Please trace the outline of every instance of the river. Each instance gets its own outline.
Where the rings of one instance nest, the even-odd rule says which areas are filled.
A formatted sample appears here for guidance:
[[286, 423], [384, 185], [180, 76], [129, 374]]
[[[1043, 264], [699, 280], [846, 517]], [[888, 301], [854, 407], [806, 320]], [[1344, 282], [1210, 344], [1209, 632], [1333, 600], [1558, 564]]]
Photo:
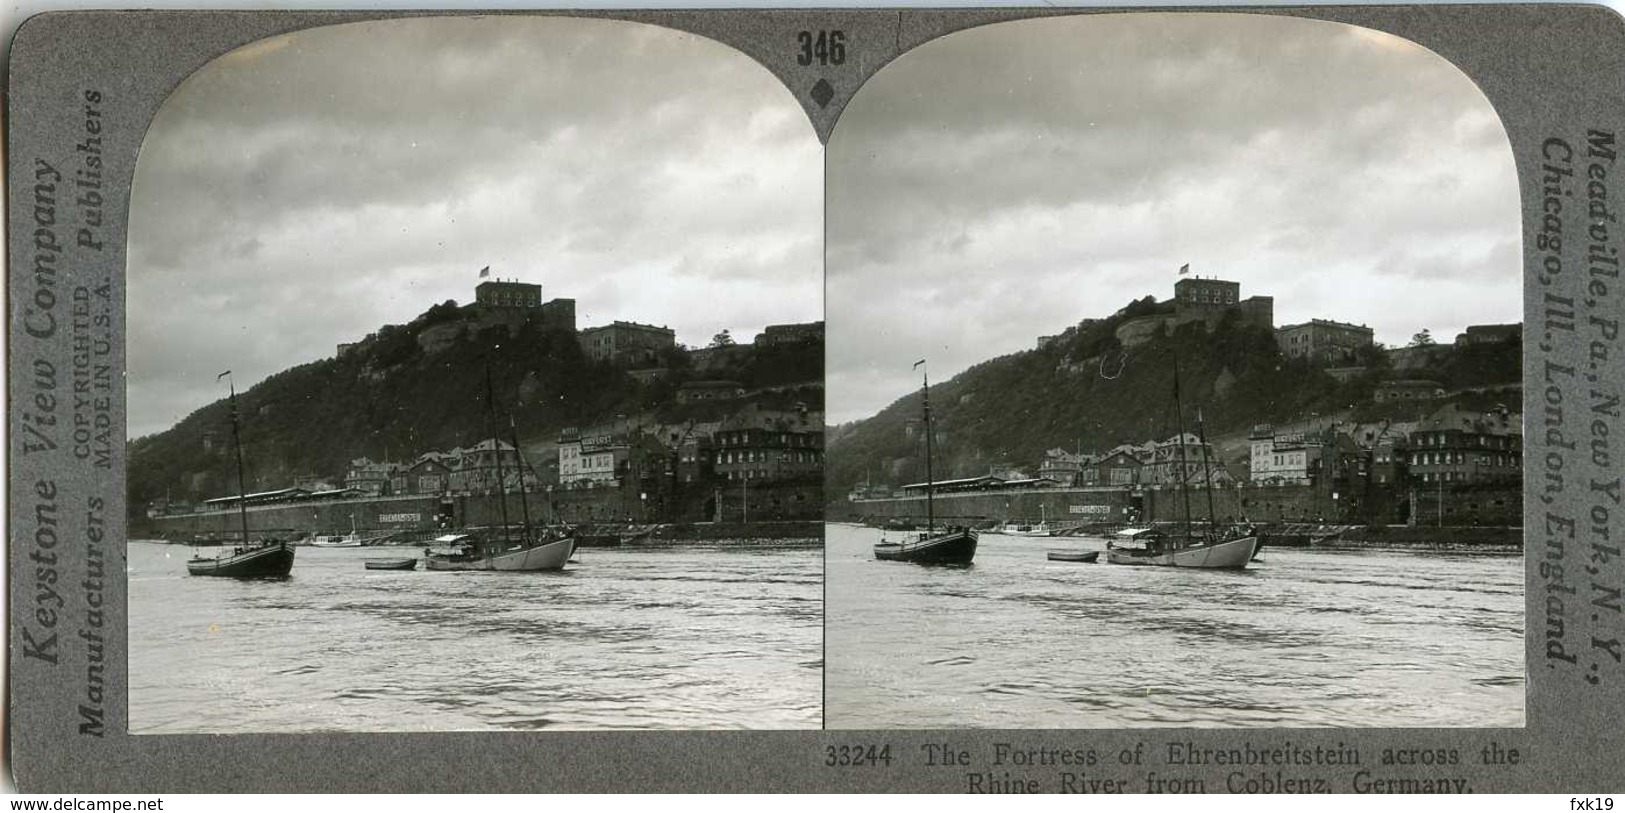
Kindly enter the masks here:
[[187, 576], [185, 546], [133, 541], [129, 545], [129, 716], [131, 733], [198, 733], [583, 729], [806, 729], [821, 725], [823, 555], [820, 549], [709, 547], [587, 549], [559, 573], [397, 572], [363, 570], [363, 559], [412, 555], [403, 548], [299, 548], [292, 577], [276, 582]]
[[1264, 549], [1253, 566], [1243, 572], [1047, 562], [1047, 549], [1103, 549], [1104, 539], [984, 536], [970, 568], [938, 568], [873, 560], [871, 548], [881, 532], [848, 524], [827, 527], [826, 723], [829, 728], [1119, 728], [1173, 726], [1212, 727], [1516, 727], [1524, 725], [1523, 563], [1520, 557]]

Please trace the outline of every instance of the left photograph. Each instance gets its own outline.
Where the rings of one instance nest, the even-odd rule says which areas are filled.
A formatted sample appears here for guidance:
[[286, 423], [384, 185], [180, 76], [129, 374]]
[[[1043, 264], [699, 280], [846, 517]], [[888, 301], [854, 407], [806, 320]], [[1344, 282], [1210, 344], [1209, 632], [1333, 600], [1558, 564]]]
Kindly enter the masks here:
[[503, 17], [394, 20], [318, 28], [259, 41], [208, 62], [175, 90], [145, 135], [131, 191], [128, 284], [128, 716], [130, 734], [603, 729], [815, 729], [822, 726], [824, 401], [823, 150], [801, 106], [774, 76], [742, 53], [708, 39], [650, 25], [602, 20]]

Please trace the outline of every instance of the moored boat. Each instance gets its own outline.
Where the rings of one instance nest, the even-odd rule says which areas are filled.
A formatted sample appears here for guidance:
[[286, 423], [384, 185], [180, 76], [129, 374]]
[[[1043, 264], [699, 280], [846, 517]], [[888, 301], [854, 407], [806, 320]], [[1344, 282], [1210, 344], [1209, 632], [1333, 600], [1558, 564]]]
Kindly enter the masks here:
[[364, 569], [371, 570], [412, 571], [417, 570], [418, 558], [411, 558], [369, 559], [364, 561]]
[[293, 546], [286, 541], [269, 539], [254, 543], [250, 541], [246, 509], [247, 495], [235, 392], [227, 370], [218, 377], [228, 377], [230, 416], [239, 485], [238, 501], [241, 533], [241, 543], [216, 557], [195, 556], [187, 561], [188, 575], [238, 578], [283, 578], [288, 576], [294, 563], [295, 551]]
[[312, 538], [310, 545], [315, 547], [334, 548], [363, 547], [363, 542], [353, 530], [348, 536], [333, 535], [319, 535]]
[[288, 576], [294, 561], [294, 547], [287, 542], [275, 540], [267, 540], [255, 545], [235, 546], [219, 557], [195, 557], [187, 561], [187, 568], [190, 575], [241, 578], [282, 578]]
[[1011, 536], [1046, 537], [1056, 535], [1057, 529], [1048, 524], [1043, 505], [1040, 505], [1041, 518], [1038, 523], [1023, 522], [1013, 523], [1007, 521], [1001, 524], [996, 533]]
[[1257, 549], [1257, 536], [1245, 535], [1219, 540], [1201, 536], [1171, 537], [1156, 529], [1137, 528], [1121, 531], [1108, 545], [1106, 553], [1108, 563], [1130, 565], [1149, 565], [1217, 569], [1244, 569]]
[[[1201, 532], [1193, 530], [1189, 491], [1189, 476], [1184, 467], [1185, 458], [1183, 413], [1180, 395], [1178, 358], [1176, 353], [1173, 357], [1173, 395], [1179, 442], [1179, 485], [1184, 501], [1184, 519], [1181, 532], [1173, 536], [1152, 528], [1130, 528], [1122, 530], [1108, 543], [1106, 553], [1108, 564], [1144, 565], [1212, 569], [1244, 569], [1256, 552], [1260, 540], [1250, 525], [1235, 525], [1225, 528], [1209, 527]], [[1198, 442], [1202, 452], [1202, 469], [1210, 519], [1216, 516], [1213, 495], [1213, 485], [1204, 423], [1198, 408], [1197, 416]]]
[[450, 534], [435, 539], [437, 547], [425, 549], [425, 566], [426, 570], [447, 571], [486, 570], [497, 571], [541, 571], [562, 569], [569, 560], [575, 549], [575, 540], [571, 537], [546, 540], [515, 540], [505, 539], [481, 540], [470, 534]]
[[978, 541], [978, 532], [961, 527], [950, 527], [935, 533], [921, 532], [915, 538], [897, 542], [882, 541], [874, 546], [875, 559], [893, 561], [909, 561], [922, 564], [970, 564], [974, 557]]
[[[933, 565], [970, 565], [974, 557], [979, 534], [976, 530], [961, 526], [950, 526], [938, 532], [934, 526], [932, 454], [933, 447], [928, 372], [923, 375], [922, 400], [923, 424], [926, 443], [926, 492], [927, 522], [926, 529], [913, 538], [898, 542], [881, 541], [873, 547], [875, 559], [886, 561], [902, 561]], [[922, 359], [915, 367], [926, 364]]]
[[562, 569], [575, 551], [576, 539], [573, 531], [545, 528], [533, 533], [522, 471], [524, 464], [516, 429], [510, 415], [510, 431], [520, 471], [518, 479], [523, 524], [517, 538], [510, 534], [507, 511], [507, 483], [502, 463], [501, 444], [496, 440], [494, 392], [488, 367], [486, 374], [488, 417], [491, 423], [491, 445], [496, 451], [496, 487], [502, 522], [500, 528], [482, 534], [460, 533], [447, 534], [434, 539], [438, 547], [425, 548], [425, 569], [435, 571], [545, 571]]
[[1072, 551], [1052, 550], [1047, 553], [1047, 560], [1054, 561], [1089, 563], [1097, 562], [1100, 551]]

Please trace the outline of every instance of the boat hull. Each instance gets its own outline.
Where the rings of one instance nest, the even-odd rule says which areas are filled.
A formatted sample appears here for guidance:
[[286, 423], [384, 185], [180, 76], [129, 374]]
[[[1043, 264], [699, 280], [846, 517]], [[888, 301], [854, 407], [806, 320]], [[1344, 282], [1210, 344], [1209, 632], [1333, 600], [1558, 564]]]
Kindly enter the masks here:
[[294, 560], [295, 552], [293, 547], [285, 542], [256, 548], [217, 558], [194, 558], [188, 561], [187, 566], [190, 575], [236, 578], [281, 578], [289, 576]]
[[879, 543], [874, 546], [874, 554], [877, 560], [892, 561], [905, 561], [923, 564], [970, 564], [974, 557], [977, 545], [978, 535], [976, 531], [966, 530], [958, 530], [896, 543]]
[[415, 571], [419, 561], [415, 558], [403, 558], [401, 559], [390, 559], [368, 560], [364, 561], [364, 569], [372, 570]]
[[1055, 561], [1089, 563], [1097, 562], [1100, 551], [1048, 551], [1047, 556], [1048, 560]]
[[451, 557], [432, 554], [425, 559], [426, 570], [449, 571], [471, 571], [476, 570], [499, 571], [542, 571], [562, 569], [574, 551], [575, 543], [573, 537], [549, 543], [474, 557]]
[[1118, 549], [1107, 549], [1107, 561], [1114, 564], [1162, 566], [1213, 569], [1244, 569], [1255, 552], [1258, 542], [1256, 537], [1250, 536], [1209, 545], [1205, 544], [1151, 554]]
[[310, 543], [312, 547], [331, 548], [350, 548], [363, 546], [362, 540], [355, 536], [343, 537], [318, 537]]

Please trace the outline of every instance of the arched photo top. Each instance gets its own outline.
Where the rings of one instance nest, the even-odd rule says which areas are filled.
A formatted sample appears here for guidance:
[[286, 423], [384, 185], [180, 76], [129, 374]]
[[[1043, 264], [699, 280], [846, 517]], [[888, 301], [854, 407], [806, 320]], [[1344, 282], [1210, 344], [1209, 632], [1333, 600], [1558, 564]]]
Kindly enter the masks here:
[[724, 329], [749, 337], [768, 324], [813, 321], [821, 317], [822, 148], [799, 103], [775, 77], [745, 54], [708, 38], [644, 23], [580, 17], [411, 17], [308, 29], [259, 41], [218, 57], [184, 80], [157, 113], [144, 140], [132, 186], [129, 265], [130, 436], [159, 431], [217, 396], [210, 371], [234, 368], [241, 383], [326, 356], [383, 325], [405, 323], [443, 300], [470, 301], [479, 273], [543, 285], [543, 296], [575, 299], [580, 328], [624, 320], [669, 326], [682, 344], [703, 345]]
[[[155, 115], [133, 174], [128, 265], [128, 730], [137, 734], [819, 728], [821, 721], [821, 556], [815, 486], [821, 473], [822, 147], [802, 107], [772, 74], [731, 46], [655, 25], [594, 19], [505, 16], [401, 19], [312, 29], [260, 41], [216, 59], [189, 77]], [[769, 558], [745, 543], [701, 555], [669, 548], [631, 561], [600, 550], [676, 527], [679, 539], [755, 539], [765, 521], [793, 522], [800, 539]], [[748, 420], [754, 437], [770, 425], [779, 448], [712, 457], [713, 437]], [[197, 557], [179, 555], [163, 539], [204, 543]]]
[[[880, 70], [848, 103], [827, 145], [827, 410], [841, 428], [828, 445], [828, 491], [848, 495], [848, 515], [881, 528], [834, 528], [827, 538], [826, 719], [827, 728], [1520, 727], [1525, 718], [1520, 197], [1511, 145], [1497, 113], [1461, 71], [1411, 41], [1346, 25], [1262, 14], [1130, 13], [1041, 18], [968, 29], [924, 44]], [[948, 576], [909, 564], [931, 556], [973, 566]], [[1422, 554], [1457, 543], [1481, 556], [1469, 562]], [[882, 528], [917, 528], [901, 545]]]
[[[1168, 297], [1176, 271], [1240, 281], [1244, 295], [1273, 296], [1277, 326], [1322, 318], [1367, 325], [1384, 345], [1404, 345], [1425, 328], [1446, 343], [1469, 325], [1518, 322], [1521, 318], [1519, 196], [1510, 142], [1496, 112], [1470, 78], [1434, 52], [1397, 36], [1340, 23], [1251, 14], [1127, 13], [1029, 19], [964, 30], [927, 42], [878, 71], [852, 98], [828, 142], [827, 257], [831, 407], [836, 421], [871, 414], [912, 387], [906, 363], [882, 379], [869, 366], [876, 346], [934, 347], [933, 370], [946, 377], [982, 359], [1032, 347], [1035, 340], [1149, 294]], [[948, 325], [951, 339], [931, 335]]]

